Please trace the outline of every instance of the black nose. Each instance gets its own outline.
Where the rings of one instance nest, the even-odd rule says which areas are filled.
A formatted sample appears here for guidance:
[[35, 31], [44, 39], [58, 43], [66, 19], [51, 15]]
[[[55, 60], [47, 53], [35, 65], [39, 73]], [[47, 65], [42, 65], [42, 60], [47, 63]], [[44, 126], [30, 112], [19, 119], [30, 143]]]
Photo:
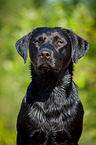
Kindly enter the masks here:
[[48, 59], [51, 57], [51, 53], [45, 50], [41, 50], [39, 53], [39, 57], [43, 59], [43, 58]]

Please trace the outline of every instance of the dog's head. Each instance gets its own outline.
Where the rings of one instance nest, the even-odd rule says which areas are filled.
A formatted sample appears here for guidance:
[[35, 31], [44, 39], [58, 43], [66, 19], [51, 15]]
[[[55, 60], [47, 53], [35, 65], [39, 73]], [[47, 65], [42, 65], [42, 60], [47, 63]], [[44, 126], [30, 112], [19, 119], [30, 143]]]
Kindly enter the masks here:
[[17, 41], [16, 46], [17, 52], [23, 57], [24, 61], [25, 62], [26, 62], [28, 53], [28, 49], [29, 49], [29, 53], [33, 66], [38, 69], [42, 71], [47, 69], [48, 70], [52, 69], [57, 70], [61, 70], [65, 68], [69, 65], [70, 61], [72, 60], [73, 63], [77, 63], [78, 59], [82, 57], [87, 51], [89, 46], [87, 42], [83, 39], [77, 35], [72, 32], [71, 30], [63, 28], [58, 27], [52, 28], [44, 27], [40, 27], [42, 28], [38, 28], [31, 30], [33, 31], [23, 37]]

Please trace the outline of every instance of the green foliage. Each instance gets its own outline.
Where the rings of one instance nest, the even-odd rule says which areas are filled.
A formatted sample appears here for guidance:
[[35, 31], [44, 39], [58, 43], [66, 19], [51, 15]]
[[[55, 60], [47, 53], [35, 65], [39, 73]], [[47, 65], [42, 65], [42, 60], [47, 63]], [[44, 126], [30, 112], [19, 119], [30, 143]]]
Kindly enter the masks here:
[[86, 2], [85, 0], [84, 2], [76, 0], [61, 1], [55, 0], [56, 1], [43, 0], [33, 1], [29, 0], [25, 1], [21, 0], [12, 1], [14, 0], [0, 0], [0, 60], [1, 61], [0, 66], [0, 145], [15, 145], [16, 139], [16, 121], [22, 99], [26, 92], [27, 87], [31, 80], [30, 75], [29, 66], [30, 62], [28, 58], [26, 65], [23, 65], [23, 61], [21, 57], [17, 53], [15, 47], [15, 43], [19, 38], [28, 33], [34, 28], [44, 26], [53, 27], [57, 26], [72, 29], [75, 33], [79, 35], [88, 41], [90, 45], [90, 48], [88, 52], [84, 57], [79, 60], [78, 64], [74, 66], [74, 80], [79, 88], [79, 95], [82, 102], [84, 106], [85, 111], [84, 122], [84, 130], [82, 136], [80, 140], [80, 145], [94, 145], [96, 142], [96, 123], [95, 119], [96, 101], [95, 94], [96, 96], [96, 63], [95, 65], [96, 59], [96, 26], [95, 28], [96, 23], [95, 18], [96, 18], [95, 13], [96, 8], [95, 5], [94, 0]]

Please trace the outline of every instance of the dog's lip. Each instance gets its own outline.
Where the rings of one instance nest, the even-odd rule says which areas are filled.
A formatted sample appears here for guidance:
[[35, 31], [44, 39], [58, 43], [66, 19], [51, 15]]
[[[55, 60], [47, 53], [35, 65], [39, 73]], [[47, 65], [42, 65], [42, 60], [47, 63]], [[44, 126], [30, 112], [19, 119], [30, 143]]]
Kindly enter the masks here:
[[52, 67], [50, 65], [46, 64], [42, 64], [41, 67], [49, 67], [47, 68]]
[[39, 65], [38, 68], [40, 70], [56, 70], [56, 68], [54, 68], [50, 65], [46, 63]]
[[52, 67], [50, 65], [45, 63], [45, 64], [40, 65], [39, 64], [38, 69], [52, 69]]

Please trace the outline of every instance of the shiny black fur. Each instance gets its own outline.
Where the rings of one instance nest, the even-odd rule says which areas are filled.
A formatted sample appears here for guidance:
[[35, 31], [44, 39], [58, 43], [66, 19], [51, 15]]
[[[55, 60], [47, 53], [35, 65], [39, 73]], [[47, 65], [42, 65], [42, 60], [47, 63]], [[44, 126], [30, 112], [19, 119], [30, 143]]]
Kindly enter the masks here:
[[88, 49], [88, 43], [80, 37], [75, 34], [70, 30], [58, 27], [54, 28], [47, 28], [45, 27], [41, 28], [37, 28], [22, 38], [18, 40], [16, 44], [16, 48], [18, 52], [23, 58], [25, 63], [27, 59], [28, 47], [31, 61], [31, 69], [32, 81], [28, 87], [27, 92], [22, 102], [21, 108], [18, 116], [17, 125], [17, 145], [77, 145], [82, 132], [83, 112], [83, 108], [78, 96], [78, 91], [77, 87], [73, 81], [72, 78], [73, 67], [73, 63], [77, 63], [78, 59], [86, 53]]

